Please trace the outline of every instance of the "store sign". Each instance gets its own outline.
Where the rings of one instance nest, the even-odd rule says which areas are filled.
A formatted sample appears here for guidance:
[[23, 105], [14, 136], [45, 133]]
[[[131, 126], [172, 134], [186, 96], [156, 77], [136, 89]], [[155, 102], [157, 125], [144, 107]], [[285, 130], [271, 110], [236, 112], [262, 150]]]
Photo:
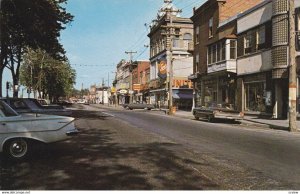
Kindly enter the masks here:
[[167, 77], [167, 64], [165, 60], [162, 60], [158, 65], [158, 76], [162, 79], [166, 79]]
[[119, 93], [122, 94], [127, 94], [128, 91], [126, 90], [120, 90]]
[[141, 90], [141, 84], [133, 84], [133, 90], [137, 91]]
[[116, 88], [115, 87], [111, 87], [111, 93], [115, 93], [116, 92]]

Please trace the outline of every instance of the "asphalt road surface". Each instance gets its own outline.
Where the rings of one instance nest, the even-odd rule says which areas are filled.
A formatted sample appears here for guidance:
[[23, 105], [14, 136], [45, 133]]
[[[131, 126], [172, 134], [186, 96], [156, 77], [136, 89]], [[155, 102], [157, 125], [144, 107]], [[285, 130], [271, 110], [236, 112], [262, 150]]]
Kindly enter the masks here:
[[75, 125], [80, 129], [80, 134], [68, 141], [47, 145], [37, 145], [28, 158], [20, 162], [12, 162], [0, 155], [0, 190], [22, 189], [21, 190], [160, 190], [226, 190], [230, 189], [263, 190], [300, 189], [300, 134], [283, 131], [267, 130], [227, 123], [213, 123], [170, 117], [159, 112], [149, 111], [135, 111], [121, 110], [103, 107], [85, 106], [80, 106], [73, 110], [74, 117], [78, 118]]

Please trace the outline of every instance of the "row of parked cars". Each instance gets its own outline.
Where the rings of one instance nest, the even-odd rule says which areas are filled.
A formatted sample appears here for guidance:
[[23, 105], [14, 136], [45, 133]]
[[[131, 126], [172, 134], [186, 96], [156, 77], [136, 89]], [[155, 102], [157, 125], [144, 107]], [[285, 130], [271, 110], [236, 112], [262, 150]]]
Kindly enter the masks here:
[[71, 117], [72, 112], [59, 105], [42, 105], [38, 100], [27, 98], [0, 98], [0, 152], [4, 152], [7, 157], [18, 160], [26, 157], [34, 144], [37, 143], [50, 143], [65, 140], [78, 133], [74, 123], [75, 119]]

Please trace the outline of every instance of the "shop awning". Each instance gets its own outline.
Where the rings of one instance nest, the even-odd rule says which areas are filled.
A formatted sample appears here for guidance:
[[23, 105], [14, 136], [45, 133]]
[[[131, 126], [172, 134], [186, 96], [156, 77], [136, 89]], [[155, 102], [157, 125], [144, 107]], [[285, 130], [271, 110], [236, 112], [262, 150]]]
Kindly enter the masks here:
[[181, 99], [192, 100], [193, 98], [193, 90], [187, 89], [189, 90], [173, 90], [173, 98], [176, 99]]
[[162, 88], [162, 89], [151, 90], [148, 92], [152, 93], [159, 92], [166, 91], [166, 88]]
[[176, 99], [189, 99], [187, 100], [192, 99], [193, 99], [193, 94], [173, 94], [173, 98]]

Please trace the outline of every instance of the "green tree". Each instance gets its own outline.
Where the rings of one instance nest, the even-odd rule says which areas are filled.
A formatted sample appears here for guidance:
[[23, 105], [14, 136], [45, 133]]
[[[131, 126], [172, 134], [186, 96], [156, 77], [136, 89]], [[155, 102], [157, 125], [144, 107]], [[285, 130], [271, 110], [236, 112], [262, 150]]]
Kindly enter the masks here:
[[[6, 67], [10, 69], [13, 80], [13, 85], [19, 85], [20, 67], [27, 47], [35, 49], [40, 48], [44, 50], [55, 59], [66, 60], [65, 56], [65, 52], [62, 45], [59, 43], [60, 31], [65, 29], [66, 25], [73, 20], [73, 16], [69, 13], [68, 14], [63, 6], [68, 0], [2, 0], [0, 14], [1, 23], [0, 24], [1, 37], [0, 70], [0, 96], [2, 96], [2, 79], [3, 69]], [[14, 96], [18, 96], [18, 91], [14, 91]]]
[[38, 92], [40, 98], [44, 98], [48, 95], [52, 102], [57, 100], [61, 97], [70, 96], [73, 90], [73, 86], [75, 83], [76, 75], [75, 70], [71, 68], [70, 64], [68, 62], [55, 59], [44, 51], [40, 49], [35, 50], [29, 49], [24, 56], [24, 60], [21, 67], [20, 74], [20, 78], [21, 84], [33, 90]]

